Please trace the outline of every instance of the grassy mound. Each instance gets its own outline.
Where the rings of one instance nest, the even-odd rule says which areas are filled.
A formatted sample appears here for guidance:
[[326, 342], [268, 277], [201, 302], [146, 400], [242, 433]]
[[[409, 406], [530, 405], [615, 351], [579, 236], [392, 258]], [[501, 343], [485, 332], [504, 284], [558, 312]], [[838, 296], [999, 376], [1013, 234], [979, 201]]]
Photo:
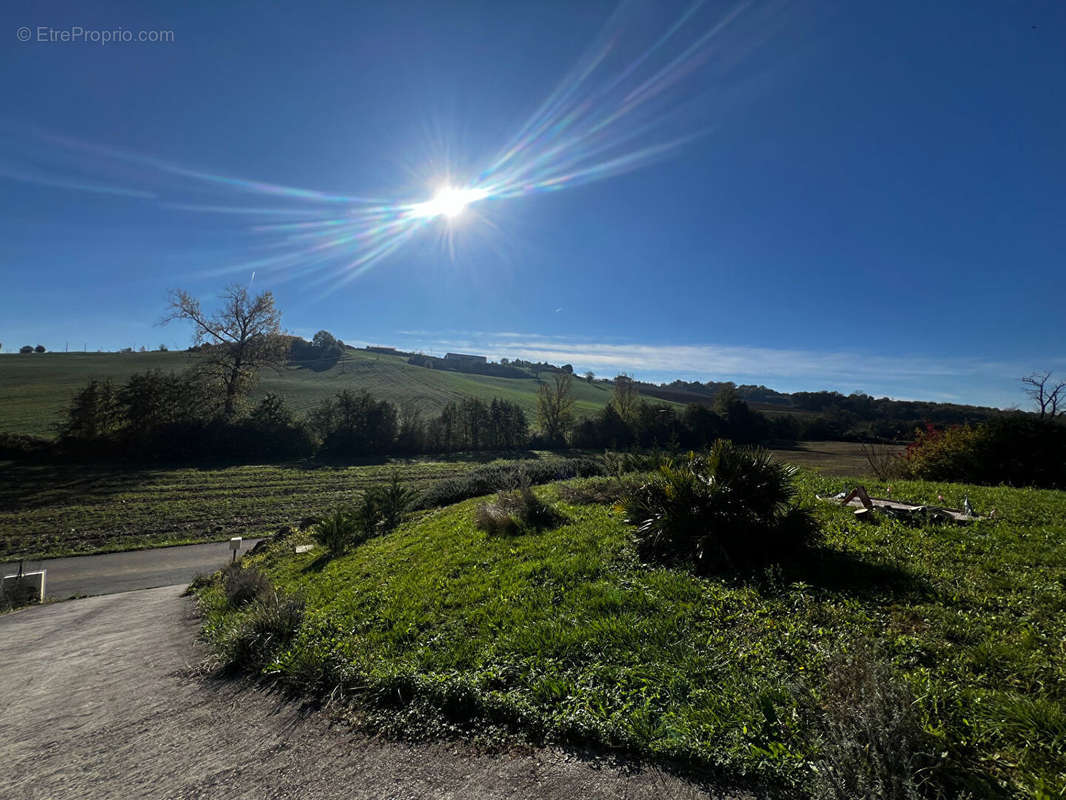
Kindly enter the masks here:
[[[886, 797], [949, 795], [1054, 797], [1066, 779], [1066, 493], [916, 483], [894, 483], [892, 496], [922, 502], [959, 502], [965, 492], [981, 512], [996, 507], [996, 517], [967, 527], [910, 527], [885, 518], [874, 524], [855, 522], [850, 510], [815, 503], [812, 495], [844, 487], [810, 475], [800, 476], [800, 498], [812, 508], [825, 535], [825, 549], [760, 572], [711, 577], [641, 562], [620, 509], [593, 502], [603, 493], [573, 491], [574, 483], [536, 489], [560, 514], [561, 525], [508, 537], [488, 534], [475, 527], [479, 498], [418, 515], [387, 535], [369, 540], [342, 558], [323, 563], [314, 552], [295, 555], [293, 537], [245, 561], [268, 574], [277, 597], [233, 608], [219, 583], [200, 590], [206, 637], [224, 657], [238, 642], [277, 642], [255, 651], [257, 671], [299, 691], [348, 699], [362, 721], [375, 729], [416, 736], [477, 732], [492, 738], [504, 732], [537, 741], [589, 743], [738, 779], [754, 778], [794, 796], [810, 792], [833, 798], [860, 791]], [[284, 598], [298, 598], [302, 612], [295, 636], [265, 637]]]

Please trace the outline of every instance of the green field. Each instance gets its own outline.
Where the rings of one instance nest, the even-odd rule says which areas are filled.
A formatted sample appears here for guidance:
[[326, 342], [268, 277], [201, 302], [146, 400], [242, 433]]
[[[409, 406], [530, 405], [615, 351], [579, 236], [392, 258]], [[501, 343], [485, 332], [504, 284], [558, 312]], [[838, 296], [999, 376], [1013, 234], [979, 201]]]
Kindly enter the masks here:
[[220, 540], [239, 535], [247, 537], [268, 534], [357, 497], [367, 487], [388, 480], [395, 470], [413, 488], [463, 473], [479, 463], [457, 459], [449, 461], [403, 461], [365, 466], [237, 466], [225, 468], [121, 469], [82, 465], [50, 465], [0, 464], [0, 560], [48, 557]]
[[[122, 468], [92, 464], [44, 465], [0, 461], [0, 559], [48, 557], [227, 539], [236, 535], [253, 537], [319, 514], [372, 484], [388, 480], [395, 469], [415, 488], [463, 473], [493, 456], [476, 457], [428, 458], [353, 466], [298, 464], [173, 468]], [[855, 444], [831, 442], [805, 442], [788, 451], [773, 451], [780, 459], [838, 475], [864, 475], [865, 463]]]
[[[281, 395], [293, 410], [302, 413], [343, 389], [367, 390], [377, 397], [399, 404], [413, 400], [426, 414], [436, 414], [445, 403], [471, 396], [489, 400], [496, 397], [518, 403], [534, 419], [538, 382], [534, 379], [501, 378], [430, 369], [407, 364], [404, 357], [348, 350], [340, 361], [328, 370], [320, 371], [301, 366], [287, 366], [279, 371], [264, 370], [252, 400], [270, 391]], [[152, 352], [148, 353], [86, 353], [0, 354], [0, 433], [21, 433], [54, 436], [56, 424], [75, 392], [93, 378], [108, 378], [119, 384], [132, 374], [151, 369], [182, 371], [195, 363], [195, 356], [184, 352]], [[573, 390], [576, 414], [583, 417], [605, 406], [610, 394], [609, 385], [574, 379]]]
[[[967, 526], [907, 525], [887, 518], [860, 524], [850, 510], [819, 502], [813, 496], [840, 488], [840, 481], [803, 473], [800, 496], [814, 511], [827, 539], [824, 548], [768, 572], [701, 578], [684, 569], [645, 565], [636, 556], [631, 529], [612, 506], [563, 503], [558, 484], [536, 490], [566, 517], [559, 528], [513, 536], [485, 534], [474, 526], [477, 499], [418, 515], [395, 531], [364, 543], [345, 556], [325, 563], [319, 551], [295, 556], [292, 537], [245, 561], [266, 571], [278, 589], [305, 597], [306, 610], [293, 640], [279, 649], [257, 650], [260, 607], [230, 608], [216, 585], [201, 594], [206, 634], [221, 658], [256, 664], [273, 685], [348, 700], [349, 717], [373, 730], [418, 737], [470, 735], [497, 743], [507, 737], [602, 748], [741, 783], [753, 781], [756, 796], [817, 797], [911, 797], [900, 792], [849, 794], [817, 791], [830, 764], [877, 765], [889, 775], [913, 777], [926, 797], [1063, 797], [1066, 777], [1066, 493], [916, 482], [895, 482], [892, 496], [921, 503], [959, 503], [964, 494], [997, 517]], [[920, 755], [910, 768], [904, 763], [908, 741]]]

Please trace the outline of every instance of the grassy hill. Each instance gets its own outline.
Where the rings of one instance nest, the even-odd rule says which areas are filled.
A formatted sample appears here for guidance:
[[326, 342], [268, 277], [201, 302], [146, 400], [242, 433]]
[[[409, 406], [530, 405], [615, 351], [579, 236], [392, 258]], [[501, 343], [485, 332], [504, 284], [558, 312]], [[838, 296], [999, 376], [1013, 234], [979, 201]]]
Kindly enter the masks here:
[[[431, 369], [407, 364], [404, 357], [358, 351], [346, 351], [342, 359], [329, 369], [321, 371], [293, 364], [277, 372], [265, 370], [252, 399], [269, 392], [279, 393], [294, 410], [301, 414], [342, 389], [367, 390], [377, 397], [397, 403], [414, 400], [426, 414], [436, 414], [445, 403], [471, 396], [490, 400], [497, 397], [519, 403], [533, 419], [538, 384], [535, 379], [500, 378]], [[55, 423], [75, 392], [92, 378], [108, 378], [120, 384], [132, 374], [151, 369], [179, 371], [194, 365], [196, 356], [185, 352], [152, 352], [148, 353], [86, 353], [0, 354], [0, 432], [53, 436]], [[574, 379], [574, 391], [577, 415], [586, 416], [605, 405], [610, 395], [609, 385]]]
[[[857, 524], [851, 510], [815, 501], [841, 483], [804, 473], [799, 491], [825, 533], [825, 546], [807, 557], [787, 560], [771, 572], [700, 577], [683, 568], [642, 563], [622, 515], [580, 490], [581, 481], [536, 490], [563, 518], [560, 527], [510, 536], [486, 534], [474, 525], [479, 499], [417, 515], [393, 532], [366, 542], [331, 562], [318, 550], [297, 555], [294, 546], [311, 540], [298, 533], [243, 561], [264, 571], [280, 592], [303, 599], [283, 604], [272, 598], [237, 608], [215, 584], [200, 593], [206, 633], [222, 661], [259, 671], [270, 683], [352, 704], [355, 719], [372, 729], [421, 737], [465, 732], [495, 743], [507, 737], [597, 747], [723, 778], [762, 783], [758, 797], [1059, 797], [1066, 782], [1066, 614], [1066, 494], [1061, 492], [895, 481], [892, 496], [916, 502], [959, 501], [965, 495], [997, 514], [966, 527], [903, 524], [885, 517]], [[913, 791], [873, 791], [883, 779]]]

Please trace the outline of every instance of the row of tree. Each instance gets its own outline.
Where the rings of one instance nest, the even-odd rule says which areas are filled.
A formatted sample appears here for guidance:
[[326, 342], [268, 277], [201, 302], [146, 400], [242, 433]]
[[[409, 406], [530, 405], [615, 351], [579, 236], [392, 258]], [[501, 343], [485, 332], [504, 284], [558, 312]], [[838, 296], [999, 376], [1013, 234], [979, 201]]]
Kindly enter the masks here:
[[414, 406], [400, 407], [362, 391], [344, 390], [320, 403], [304, 417], [296, 417], [276, 394], [268, 394], [256, 405], [239, 404], [237, 414], [227, 413], [225, 396], [216, 377], [210, 371], [195, 369], [182, 373], [147, 372], [135, 374], [119, 387], [108, 380], [93, 380], [76, 393], [60, 427], [58, 446], [64, 453], [87, 456], [157, 459], [229, 459], [306, 457], [314, 454], [342, 458], [380, 455], [525, 448], [531, 441], [525, 412], [516, 404], [499, 398], [488, 402], [473, 397], [445, 405], [439, 416], [426, 420]]
[[487, 401], [472, 397], [446, 404], [437, 416], [426, 418], [412, 403], [399, 406], [363, 391], [342, 390], [298, 418], [277, 395], [268, 394], [255, 405], [238, 402], [236, 413], [228, 413], [224, 386], [214, 371], [197, 368], [181, 373], [147, 372], [135, 374], [119, 387], [107, 380], [92, 380], [75, 395], [60, 428], [59, 446], [65, 453], [87, 456], [151, 459], [249, 459], [306, 457], [312, 455], [334, 458], [464, 451], [574, 447], [588, 449], [647, 447], [701, 448], [724, 436], [739, 442], [759, 442], [774, 432], [772, 423], [737, 398], [720, 397], [714, 409], [694, 404], [682, 410], [646, 402], [625, 379], [616, 383], [609, 405], [590, 417], [575, 421], [568, 372], [541, 387], [538, 411], [539, 431], [532, 432], [524, 410], [518, 404], [499, 398]]
[[648, 401], [640, 396], [637, 382], [622, 374], [613, 381], [610, 400], [606, 406], [591, 416], [578, 420], [575, 415], [571, 373], [559, 372], [539, 388], [537, 412], [542, 444], [546, 446], [569, 446], [585, 449], [621, 449], [633, 447], [701, 448], [720, 438], [729, 438], [737, 442], [754, 443], [776, 438], [790, 438], [794, 432], [792, 420], [769, 418], [753, 410], [733, 391], [724, 390], [718, 394], [710, 407], [700, 404], [691, 404], [683, 408]]

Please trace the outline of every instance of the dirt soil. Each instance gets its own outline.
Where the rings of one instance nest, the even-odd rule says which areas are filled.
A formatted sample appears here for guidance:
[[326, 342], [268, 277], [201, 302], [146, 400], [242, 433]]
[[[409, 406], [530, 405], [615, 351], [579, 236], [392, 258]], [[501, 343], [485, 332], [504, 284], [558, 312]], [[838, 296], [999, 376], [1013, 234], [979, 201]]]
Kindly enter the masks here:
[[740, 797], [735, 794], [714, 794], [653, 768], [624, 767], [552, 749], [524, 753], [484, 754], [462, 744], [411, 745], [368, 738], [318, 712], [303, 712], [298, 705], [241, 683], [194, 676], [203, 654], [196, 641], [198, 623], [192, 599], [181, 597], [182, 585], [48, 604], [0, 616], [0, 697], [0, 772], [4, 796], [24, 798], [555, 798], [655, 798]]

